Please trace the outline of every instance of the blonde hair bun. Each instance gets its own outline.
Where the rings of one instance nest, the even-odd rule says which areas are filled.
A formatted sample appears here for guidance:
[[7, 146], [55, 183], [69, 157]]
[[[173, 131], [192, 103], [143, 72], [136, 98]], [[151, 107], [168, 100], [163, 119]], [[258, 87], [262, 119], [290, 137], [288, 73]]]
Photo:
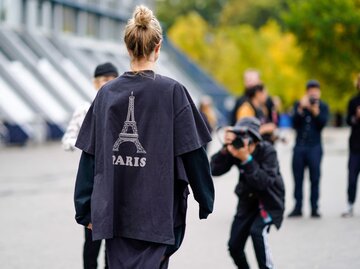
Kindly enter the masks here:
[[133, 15], [134, 21], [136, 26], [144, 28], [147, 28], [149, 25], [154, 16], [153, 17], [153, 12], [148, 8], [142, 5], [138, 6], [137, 6], [135, 10]]
[[148, 57], [154, 50], [157, 45], [159, 45], [162, 39], [162, 30], [159, 22], [153, 14], [153, 12], [148, 8], [142, 5], [136, 7], [134, 11], [133, 16], [128, 22], [125, 28], [124, 39], [127, 48], [131, 53], [131, 57], [138, 59], [144, 57]]

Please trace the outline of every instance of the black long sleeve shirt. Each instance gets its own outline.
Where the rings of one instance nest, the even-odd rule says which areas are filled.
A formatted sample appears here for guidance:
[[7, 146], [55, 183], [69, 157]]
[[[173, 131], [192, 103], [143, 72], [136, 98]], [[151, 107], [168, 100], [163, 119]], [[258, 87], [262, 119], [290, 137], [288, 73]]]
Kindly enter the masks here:
[[298, 110], [299, 104], [298, 102], [294, 105], [292, 121], [293, 123], [293, 127], [296, 131], [297, 134], [296, 139], [296, 146], [313, 146], [321, 144], [321, 133], [326, 124], [328, 120], [329, 115], [329, 111], [328, 107], [324, 102], [320, 101], [320, 111], [319, 115], [315, 116], [308, 110], [305, 108], [301, 114]]
[[349, 141], [350, 151], [356, 153], [360, 153], [360, 119], [356, 117], [356, 112], [358, 107], [360, 107], [360, 92], [358, 95], [351, 99], [348, 105], [347, 118], [346, 117], [347, 124], [351, 126], [351, 133]]

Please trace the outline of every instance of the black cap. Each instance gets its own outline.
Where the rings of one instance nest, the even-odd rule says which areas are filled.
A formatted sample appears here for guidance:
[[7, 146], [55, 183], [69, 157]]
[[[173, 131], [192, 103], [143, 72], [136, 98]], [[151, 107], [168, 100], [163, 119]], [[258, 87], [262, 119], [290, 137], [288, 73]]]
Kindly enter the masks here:
[[320, 83], [316, 80], [309, 80], [306, 84], [306, 89], [313, 88], [319, 88], [320, 90]]
[[241, 119], [236, 123], [234, 128], [247, 128], [248, 131], [256, 140], [261, 141], [262, 141], [262, 137], [259, 132], [259, 129], [261, 124], [259, 120], [257, 118], [253, 117], [245, 117]]
[[117, 68], [111, 63], [109, 62], [98, 65], [95, 69], [94, 76], [95, 78], [101, 76], [113, 76], [117, 77], [119, 75], [118, 72]]

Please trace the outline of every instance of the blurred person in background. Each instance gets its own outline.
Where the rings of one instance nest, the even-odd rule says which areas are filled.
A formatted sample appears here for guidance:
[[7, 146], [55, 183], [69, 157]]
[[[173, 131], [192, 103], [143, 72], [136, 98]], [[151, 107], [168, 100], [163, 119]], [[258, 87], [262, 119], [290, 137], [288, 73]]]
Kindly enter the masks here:
[[[68, 151], [72, 151], [76, 149], [75, 145], [78, 135], [86, 114], [90, 107], [90, 103], [87, 102], [82, 105], [75, 111], [64, 135], [62, 139], [62, 144], [64, 149]], [[97, 269], [97, 260], [101, 245], [101, 240], [93, 241], [92, 238], [92, 234], [91, 230], [85, 227], [85, 240], [83, 248], [83, 263], [84, 269]], [[118, 76], [118, 71], [116, 67], [111, 63], [105, 63], [97, 66], [95, 70], [94, 75], [93, 84], [96, 91], [99, 91], [103, 85], [110, 81], [114, 79]], [[105, 254], [105, 268], [108, 268], [106, 257]]]
[[258, 70], [250, 69], [244, 72], [244, 76], [245, 92], [243, 96], [239, 97], [236, 103], [232, 116], [231, 124], [233, 125], [242, 118], [247, 117], [255, 117], [259, 119], [261, 123], [260, 133], [266, 141], [273, 143], [275, 142], [276, 138], [275, 132], [277, 128], [278, 119], [278, 115], [274, 104], [271, 97], [269, 96], [265, 87], [260, 79], [260, 74]]
[[[216, 114], [211, 97], [207, 96], [203, 96], [200, 101], [199, 107], [199, 111], [203, 118], [206, 125], [207, 126], [210, 133], [211, 135], [216, 128], [217, 124], [217, 118]], [[207, 146], [209, 145], [206, 145], [205, 149], [207, 149]]]
[[269, 115], [272, 111], [268, 111], [267, 105], [269, 98], [266, 90], [263, 84], [259, 83], [255, 85], [246, 89], [245, 95], [246, 99], [241, 106], [237, 109], [237, 121], [243, 118], [248, 117], [255, 117], [261, 122], [261, 126], [259, 131], [263, 138], [265, 140], [269, 142], [274, 143], [275, 139], [274, 138], [275, 134], [274, 134], [277, 127], [274, 123], [270, 121], [271, 119]]
[[279, 229], [283, 219], [285, 192], [284, 185], [280, 171], [276, 152], [272, 144], [263, 140], [260, 134], [260, 121], [253, 117], [244, 117], [232, 128], [227, 128], [225, 134], [225, 144], [223, 148], [211, 158], [211, 167], [213, 176], [219, 176], [228, 172], [232, 166], [236, 166], [239, 170], [239, 179], [235, 192], [238, 197], [238, 204], [231, 230], [230, 239], [228, 245], [230, 254], [239, 269], [245, 269], [249, 268], [244, 250], [247, 239], [251, 236], [258, 264], [260, 269], [267, 269], [274, 268], [268, 242], [268, 234], [272, 224]]
[[[64, 150], [68, 151], [72, 151], [76, 150], [75, 145], [80, 129], [86, 114], [89, 109], [91, 104], [89, 102], [85, 102], [75, 110], [64, 135], [62, 139], [62, 143]], [[96, 91], [99, 91], [101, 87], [118, 76], [118, 71], [116, 67], [111, 63], [107, 62], [99, 65], [95, 68], [93, 82], [94, 87]]]
[[[259, 70], [258, 71], [254, 69], [249, 69], [245, 70], [243, 75], [244, 85], [244, 93], [249, 88], [261, 83]], [[238, 110], [247, 99], [245, 94], [243, 94], [236, 99], [235, 104], [235, 105], [231, 114], [230, 120], [230, 124], [231, 126], [235, 125], [238, 120]]]
[[199, 219], [206, 219], [213, 209], [214, 189], [208, 158], [204, 146], [212, 139], [200, 114], [185, 87], [177, 81], [154, 72], [155, 65], [159, 57], [163, 38], [160, 24], [151, 10], [143, 6], [137, 6], [125, 29], [124, 41], [130, 57], [130, 70], [105, 85], [96, 97], [85, 118], [75, 146], [82, 150], [76, 182], [74, 197], [77, 223], [92, 229], [93, 240], [105, 239], [109, 269], [150, 269], [167, 268], [170, 256], [180, 247], [185, 231], [185, 219], [187, 207], [188, 183], [192, 188], [194, 197], [199, 204]]
[[292, 118], [293, 126], [296, 132], [296, 141], [293, 153], [292, 167], [295, 184], [294, 193], [294, 197], [296, 202], [293, 210], [289, 215], [289, 217], [302, 217], [303, 191], [303, 185], [305, 168], [308, 168], [310, 177], [311, 187], [310, 202], [311, 200], [311, 217], [315, 218], [319, 218], [320, 216], [318, 209], [319, 191], [321, 163], [323, 153], [321, 136], [323, 129], [326, 125], [329, 115], [329, 110], [327, 105], [321, 99], [321, 94], [320, 83], [315, 80], [309, 80], [306, 85], [306, 94], [300, 101], [295, 103], [293, 110], [293, 114]]
[[211, 134], [216, 127], [217, 123], [217, 119], [216, 114], [211, 97], [207, 96], [203, 96], [200, 101], [199, 106], [199, 111], [203, 117], [204, 120], [208, 128]]
[[349, 151], [348, 174], [348, 188], [347, 192], [348, 198], [348, 207], [342, 215], [344, 217], [353, 217], [353, 206], [356, 198], [357, 184], [358, 179], [360, 171], [360, 73], [357, 78], [356, 85], [357, 94], [350, 100], [348, 104], [347, 117], [347, 124], [351, 126], [351, 134], [349, 140], [349, 145], [350, 153]]

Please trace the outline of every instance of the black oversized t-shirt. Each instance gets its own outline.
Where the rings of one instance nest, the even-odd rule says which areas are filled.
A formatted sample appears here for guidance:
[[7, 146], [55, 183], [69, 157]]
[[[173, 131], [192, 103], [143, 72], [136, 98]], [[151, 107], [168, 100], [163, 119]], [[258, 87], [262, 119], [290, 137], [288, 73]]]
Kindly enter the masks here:
[[176, 157], [199, 148], [212, 140], [202, 119], [185, 87], [176, 81], [149, 71], [139, 73], [126, 72], [118, 78], [106, 84], [99, 92], [87, 114], [79, 134], [76, 146], [86, 152], [95, 156], [95, 174], [93, 191], [91, 199], [91, 219], [93, 226], [93, 240], [104, 239], [118, 236], [166, 244], [174, 244], [173, 230], [174, 170], [174, 161]]

